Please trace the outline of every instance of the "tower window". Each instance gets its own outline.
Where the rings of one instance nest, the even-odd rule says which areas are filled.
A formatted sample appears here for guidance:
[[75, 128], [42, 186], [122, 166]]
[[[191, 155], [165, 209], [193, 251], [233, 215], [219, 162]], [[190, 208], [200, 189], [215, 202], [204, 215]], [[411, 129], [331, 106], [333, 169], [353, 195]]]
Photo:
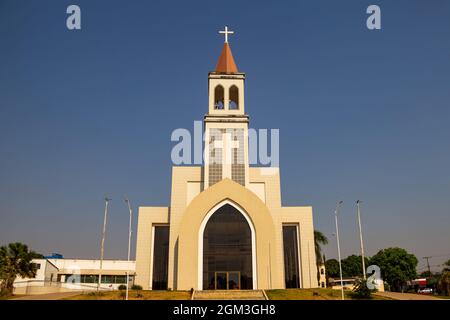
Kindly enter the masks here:
[[238, 110], [239, 108], [239, 95], [238, 88], [234, 85], [230, 87], [229, 92], [229, 109], [232, 110]]
[[214, 96], [214, 109], [219, 110], [224, 109], [224, 89], [221, 85], [217, 85], [219, 86], [216, 86]]

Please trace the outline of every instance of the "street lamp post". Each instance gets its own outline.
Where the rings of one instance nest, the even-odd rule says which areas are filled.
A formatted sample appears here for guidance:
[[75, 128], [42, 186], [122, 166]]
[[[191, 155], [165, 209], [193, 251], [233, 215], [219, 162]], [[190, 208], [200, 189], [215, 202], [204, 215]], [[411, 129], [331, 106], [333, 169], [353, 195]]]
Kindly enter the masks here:
[[[128, 263], [130, 260], [130, 252], [131, 246], [132, 226], [132, 211], [130, 202], [128, 198], [125, 198], [125, 202], [127, 203], [129, 211], [129, 227], [128, 246], [128, 253], [127, 257]], [[129, 288], [129, 270], [127, 266], [126, 277], [126, 300], [128, 300]]]
[[340, 206], [342, 205], [343, 201], [339, 201], [336, 207], [335, 214], [335, 218], [336, 234], [337, 242], [338, 258], [339, 262], [340, 276], [341, 290], [342, 300], [344, 300], [344, 291], [343, 280], [342, 271], [341, 258], [340, 245], [339, 236], [338, 221], [338, 217]]
[[98, 291], [100, 290], [102, 273], [103, 260], [104, 256], [104, 246], [106, 230], [107, 219], [108, 207], [109, 201], [112, 200], [106, 197], [105, 198], [105, 205], [104, 218], [102, 235], [101, 244], [100, 263], [99, 276], [97, 290]]
[[366, 280], [365, 258], [364, 249], [363, 239], [362, 234], [362, 230], [360, 212], [360, 205], [361, 201], [359, 200], [358, 199], [356, 203], [357, 205], [357, 215], [359, 230], [360, 244], [362, 260], [363, 276], [364, 280]]

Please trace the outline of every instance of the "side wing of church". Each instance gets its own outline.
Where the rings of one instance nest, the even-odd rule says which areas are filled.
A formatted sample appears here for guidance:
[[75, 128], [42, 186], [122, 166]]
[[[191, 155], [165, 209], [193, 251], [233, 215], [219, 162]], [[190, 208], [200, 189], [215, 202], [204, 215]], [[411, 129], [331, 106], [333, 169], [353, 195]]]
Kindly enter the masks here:
[[245, 74], [238, 71], [228, 41], [226, 28], [224, 45], [215, 71], [209, 73], [209, 112], [204, 116], [205, 156], [205, 166], [174, 166], [172, 172], [171, 204], [167, 207], [140, 207], [137, 236], [136, 259], [136, 283], [145, 289], [162, 290], [168, 289], [179, 290], [273, 289], [292, 288], [311, 288], [318, 287], [314, 240], [312, 206], [282, 207], [281, 199], [279, 167], [249, 167], [248, 138], [249, 116], [245, 114], [244, 93]]

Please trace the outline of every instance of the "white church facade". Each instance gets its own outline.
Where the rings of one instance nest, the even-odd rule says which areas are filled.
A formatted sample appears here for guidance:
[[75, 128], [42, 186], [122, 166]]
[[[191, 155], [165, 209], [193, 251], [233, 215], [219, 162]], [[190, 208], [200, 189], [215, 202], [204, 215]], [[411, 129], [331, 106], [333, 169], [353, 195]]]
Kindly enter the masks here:
[[136, 274], [135, 283], [141, 285], [144, 289], [205, 290], [304, 288], [318, 287], [314, 239], [312, 206], [282, 207], [279, 167], [257, 167], [249, 165], [248, 127], [250, 118], [245, 112], [245, 74], [238, 71], [227, 38], [230, 32], [225, 28], [225, 42], [215, 70], [208, 75], [209, 92], [208, 111], [203, 120], [203, 128], [205, 137], [204, 166], [174, 166], [172, 170], [172, 184], [170, 204], [166, 207], [139, 207], [136, 255]]

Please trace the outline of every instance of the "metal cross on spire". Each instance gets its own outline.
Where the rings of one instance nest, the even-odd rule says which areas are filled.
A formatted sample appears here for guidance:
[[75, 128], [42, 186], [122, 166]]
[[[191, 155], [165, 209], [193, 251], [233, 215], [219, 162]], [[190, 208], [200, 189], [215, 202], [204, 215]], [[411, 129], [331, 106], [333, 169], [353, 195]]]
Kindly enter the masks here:
[[228, 26], [225, 26], [225, 30], [221, 31], [219, 31], [220, 34], [224, 34], [225, 36], [225, 41], [223, 42], [228, 43], [228, 35], [234, 34], [234, 31], [230, 31], [228, 30]]

